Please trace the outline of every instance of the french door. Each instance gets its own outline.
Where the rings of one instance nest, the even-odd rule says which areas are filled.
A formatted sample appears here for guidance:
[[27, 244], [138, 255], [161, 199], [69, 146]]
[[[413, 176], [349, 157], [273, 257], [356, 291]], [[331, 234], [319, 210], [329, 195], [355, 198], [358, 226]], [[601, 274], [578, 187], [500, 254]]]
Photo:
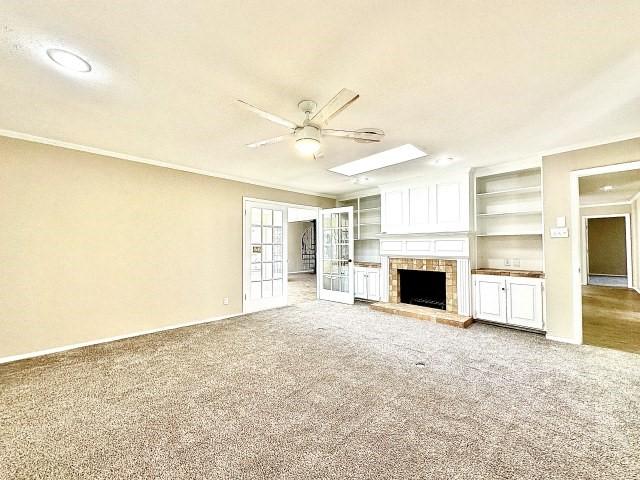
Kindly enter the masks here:
[[353, 206], [321, 210], [320, 219], [320, 257], [318, 263], [318, 273], [319, 295], [320, 299], [353, 304], [354, 300], [354, 241]]
[[244, 200], [244, 262], [243, 270], [244, 292], [244, 312], [248, 313], [287, 305], [287, 207], [283, 205]]

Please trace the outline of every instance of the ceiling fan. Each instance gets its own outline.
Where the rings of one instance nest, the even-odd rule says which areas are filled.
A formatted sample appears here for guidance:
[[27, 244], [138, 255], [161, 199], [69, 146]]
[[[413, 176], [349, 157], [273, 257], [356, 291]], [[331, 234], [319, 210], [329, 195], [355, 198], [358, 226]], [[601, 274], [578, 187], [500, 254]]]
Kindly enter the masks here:
[[316, 112], [317, 104], [311, 100], [302, 100], [298, 105], [299, 109], [305, 114], [305, 118], [301, 125], [295, 123], [279, 116], [265, 111], [242, 100], [237, 100], [240, 105], [266, 119], [283, 126], [291, 130], [287, 134], [247, 144], [248, 148], [255, 148], [280, 142], [294, 136], [297, 149], [303, 154], [316, 156], [321, 147], [321, 137], [326, 136], [340, 137], [353, 140], [360, 143], [380, 142], [384, 136], [384, 131], [374, 128], [367, 128], [354, 131], [324, 128], [329, 121], [359, 98], [358, 94], [348, 89], [343, 89], [324, 106]]

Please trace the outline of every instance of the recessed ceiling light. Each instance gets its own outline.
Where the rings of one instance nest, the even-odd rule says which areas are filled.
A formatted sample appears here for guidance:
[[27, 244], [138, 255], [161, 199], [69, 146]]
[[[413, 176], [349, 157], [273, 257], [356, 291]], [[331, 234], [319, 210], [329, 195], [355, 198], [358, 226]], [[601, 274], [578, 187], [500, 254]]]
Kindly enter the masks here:
[[611, 185], [606, 185], [602, 187], [601, 186], [601, 190], [605, 192], [609, 192], [609, 191], [613, 190], [613, 186]]
[[444, 156], [446, 157], [440, 157], [436, 158], [431, 161], [431, 164], [435, 166], [445, 166], [455, 162], [455, 158], [453, 157], [448, 157]]
[[57, 64], [67, 69], [77, 72], [83, 73], [90, 72], [92, 68], [88, 62], [79, 56], [66, 50], [58, 49], [48, 49], [46, 52], [48, 57]]
[[359, 177], [351, 180], [352, 183], [355, 184], [365, 184], [369, 182], [370, 181], [369, 177]]
[[388, 150], [334, 167], [328, 170], [345, 175], [351, 176], [366, 172], [401, 163], [425, 156], [427, 154], [410, 143], [405, 145]]

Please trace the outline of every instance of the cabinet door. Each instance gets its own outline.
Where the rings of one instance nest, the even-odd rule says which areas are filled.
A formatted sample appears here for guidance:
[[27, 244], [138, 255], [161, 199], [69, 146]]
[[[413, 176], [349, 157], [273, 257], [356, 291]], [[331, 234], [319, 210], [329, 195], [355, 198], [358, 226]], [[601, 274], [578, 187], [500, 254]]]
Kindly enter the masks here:
[[407, 189], [394, 190], [386, 191], [381, 194], [381, 215], [382, 231], [386, 233], [402, 233], [406, 229], [405, 208]]
[[542, 306], [542, 279], [531, 278], [508, 277], [506, 285], [507, 291], [507, 323], [520, 326], [539, 329], [543, 329]]
[[481, 319], [502, 323], [506, 323], [506, 316], [505, 305], [506, 307], [505, 292], [506, 286], [505, 277], [489, 275], [473, 275], [474, 291], [474, 318]]
[[380, 301], [380, 276], [379, 269], [375, 268], [369, 268], [367, 274], [367, 298], [371, 300]]
[[363, 299], [367, 298], [367, 290], [366, 292], [367, 284], [367, 269], [362, 267], [355, 267], [355, 289], [354, 296], [359, 298], [363, 298]]

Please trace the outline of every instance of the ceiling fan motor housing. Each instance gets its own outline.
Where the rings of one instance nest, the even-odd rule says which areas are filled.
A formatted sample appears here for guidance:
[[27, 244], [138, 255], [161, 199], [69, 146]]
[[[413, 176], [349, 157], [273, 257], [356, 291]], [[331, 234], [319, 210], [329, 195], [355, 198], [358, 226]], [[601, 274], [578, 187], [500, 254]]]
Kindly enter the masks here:
[[295, 134], [297, 142], [304, 139], [311, 139], [320, 142], [320, 129], [316, 126], [310, 124], [302, 127], [297, 128]]

